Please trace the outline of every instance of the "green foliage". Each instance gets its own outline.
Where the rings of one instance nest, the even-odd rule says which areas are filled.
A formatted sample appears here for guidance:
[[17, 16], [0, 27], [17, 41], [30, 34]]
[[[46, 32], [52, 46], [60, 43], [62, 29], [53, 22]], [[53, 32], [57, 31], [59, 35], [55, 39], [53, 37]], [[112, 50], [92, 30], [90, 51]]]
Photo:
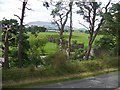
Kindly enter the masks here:
[[[16, 47], [17, 43], [16, 44], [17, 40], [18, 26], [18, 21], [14, 19], [6, 20], [8, 19], [2, 19], [4, 20], [0, 21], [2, 25], [2, 35], [1, 33], [2, 37], [2, 44], [1, 44], [3, 48], [2, 47], [3, 51], [5, 47], [4, 48], [5, 40], [5, 36], [7, 32], [8, 34], [8, 38], [7, 38], [9, 42], [9, 46], [7, 47], [13, 46], [11, 47]], [[9, 27], [9, 31], [8, 29]], [[3, 54], [4, 54], [4, 53], [3, 52]]]
[[51, 54], [50, 54], [44, 59], [45, 63], [45, 66], [51, 66], [53, 61], [53, 59], [55, 55], [55, 53]]
[[37, 36], [39, 37], [31, 36], [33, 37], [29, 38], [30, 44], [31, 49], [34, 50], [36, 49], [32, 49], [32, 47], [37, 49], [38, 48], [41, 54], [44, 55], [45, 53], [45, 52], [44, 48], [47, 42], [47, 40], [44, 36], [44, 38]]
[[120, 59], [117, 57], [112, 57], [108, 56], [110, 57], [103, 57], [103, 59], [101, 59], [101, 62], [106, 66], [104, 67], [109, 68], [114, 67], [119, 68], [120, 64], [119, 61], [120, 63]]
[[[17, 46], [18, 42], [17, 44], [18, 40], [18, 36], [16, 40], [16, 45], [12, 46], [10, 46], [9, 55], [9, 59], [10, 67], [17, 67], [19, 65], [18, 60], [18, 44]], [[23, 45], [22, 50], [23, 64], [24, 67], [28, 66], [29, 62], [28, 53], [27, 53], [30, 47], [28, 39], [30, 37], [25, 33], [23, 33], [22, 36], [23, 36], [23, 40], [22, 45]]]
[[9, 59], [10, 67], [16, 67], [18, 63], [17, 59], [18, 61], [17, 57], [18, 53], [17, 47], [10, 47], [10, 52], [9, 50], [10, 58]]
[[[22, 43], [23, 47], [22, 50], [23, 48], [22, 52], [23, 64], [23, 66], [28, 66], [29, 62], [29, 58], [27, 57], [29, 57], [27, 51], [29, 50], [30, 46], [28, 39], [30, 37], [25, 33], [24, 32], [22, 38], [23, 36], [23, 42]], [[19, 63], [18, 62], [18, 64], [19, 64]]]
[[60, 15], [62, 15], [60, 17], [65, 15], [65, 12], [68, 10], [64, 9], [67, 7], [64, 7], [64, 3], [61, 1], [57, 1], [55, 4], [54, 8], [51, 12], [51, 14], [53, 17], [54, 18]]
[[73, 44], [77, 44], [77, 40], [73, 40], [72, 43]]
[[78, 60], [74, 61], [68, 61], [66, 64], [66, 68], [65, 69], [67, 73], [72, 73], [70, 74], [74, 73], [78, 73], [83, 72], [82, 68], [80, 66], [80, 61], [76, 61]]
[[110, 50], [114, 47], [115, 47], [115, 41], [112, 36], [105, 36], [103, 37], [98, 41], [95, 42], [95, 45], [97, 49], [101, 49]]
[[[4, 36], [6, 33], [7, 31], [9, 34], [9, 41], [13, 41], [13, 43], [16, 37], [15, 35], [17, 34], [18, 30], [18, 21], [14, 19], [6, 20], [8, 19], [2, 19], [4, 20], [0, 21], [2, 25], [2, 35], [3, 39], [2, 39], [4, 43], [4, 38], [5, 40]], [[7, 28], [10, 28], [8, 31]]]
[[113, 6], [109, 8], [109, 12], [107, 13], [105, 13], [104, 17], [106, 21], [103, 27], [105, 31], [107, 34], [111, 34], [111, 35], [116, 37], [116, 40], [118, 44], [117, 45], [117, 54], [120, 55], [119, 51], [120, 53], [120, 30], [118, 29], [120, 25], [120, 2], [118, 2], [111, 5]]
[[120, 11], [119, 13], [120, 9], [120, 3], [119, 2], [117, 3], [112, 4], [112, 7], [109, 8], [109, 12], [105, 13], [104, 15], [105, 21], [106, 19], [104, 26], [103, 24], [104, 30], [105, 32], [112, 35], [117, 36], [117, 34], [119, 29], [118, 28], [120, 25]]
[[8, 80], [12, 80], [16, 81], [17, 80], [21, 80], [25, 79], [25, 76], [26, 78], [29, 74], [29, 72], [25, 70], [16, 68], [11, 68], [13, 69], [3, 70], [2, 71], [3, 76], [2, 79], [3, 77], [3, 82]]
[[65, 64], [67, 60], [67, 56], [65, 52], [63, 51], [57, 51], [56, 53], [52, 54], [51, 54], [45, 58], [45, 61], [47, 65], [50, 65], [54, 68], [60, 68]]
[[92, 72], [102, 70], [104, 68], [104, 64], [97, 60], [89, 60], [86, 62], [81, 62], [81, 68], [86, 71], [94, 71]]
[[[8, 33], [8, 39], [9, 43], [8, 41], [9, 53], [9, 57], [8, 55], [10, 67], [15, 67], [19, 64], [18, 61], [18, 56], [17, 58], [18, 54], [17, 56], [18, 52], [18, 34], [19, 24], [17, 20], [13, 19], [7, 20], [8, 19], [4, 19], [0, 22], [2, 22], [2, 29], [3, 27], [2, 31], [3, 29], [2, 36], [2, 43], [3, 47], [2, 45], [3, 49], [2, 47], [3, 51], [5, 47], [4, 48], [5, 38], [6, 33]], [[23, 41], [22, 42], [23, 48], [22, 46], [22, 51], [23, 63], [25, 67], [28, 62], [28, 57], [27, 52], [29, 48], [29, 44], [28, 37], [29, 39], [28, 33], [27, 35], [24, 31], [22, 35]]]
[[45, 51], [44, 48], [47, 42], [48, 41], [44, 38], [45, 39], [37, 37], [35, 39], [35, 36], [31, 36], [33, 37], [29, 38], [30, 44], [30, 48], [28, 52], [29, 56], [29, 60], [31, 61], [28, 61], [32, 64], [33, 64], [37, 67], [39, 65], [43, 64], [43, 61], [40, 56], [43, 55], [45, 55]]
[[[57, 60], [56, 57], [58, 56], [54, 56], [54, 60], [52, 60], [56, 62], [51, 62], [51, 64], [44, 67], [40, 67], [36, 69], [35, 69], [34, 65], [29, 66], [31, 67], [25, 68], [20, 68], [22, 69], [14, 68], [1, 71], [4, 72], [1, 74], [3, 74], [2, 78], [3, 80], [3, 84], [6, 80], [6, 82], [10, 80], [17, 81], [25, 80], [26, 79], [37, 78], [50, 77], [59, 76], [67, 74], [67, 75], [70, 74], [78, 73], [87, 72], [93, 72], [106, 69], [113, 68], [118, 68], [118, 62], [119, 62], [117, 57], [113, 57], [100, 59], [92, 60], [77, 61], [66, 61], [66, 55], [62, 55], [62, 57], [60, 54], [59, 59], [60, 60], [61, 58], [65, 60], [63, 61], [62, 59], [62, 62]], [[55, 64], [57, 65], [54, 65]]]
[[[116, 43], [116, 41], [114, 37], [110, 36], [102, 36], [104, 37], [100, 38], [101, 39], [95, 42], [95, 46], [96, 50], [101, 51], [105, 51], [103, 52], [110, 54], [111, 56], [111, 54], [115, 55]], [[109, 52], [110, 53], [108, 53], [108, 52]]]
[[55, 68], [61, 69], [59, 68], [61, 68], [66, 64], [67, 60], [67, 56], [65, 52], [63, 51], [58, 51], [57, 54], [56, 52], [52, 62], [52, 66]]
[[45, 27], [37, 26], [33, 26], [25, 28], [26, 33], [27, 32], [30, 32], [35, 35], [37, 35], [37, 33], [41, 32], [45, 32], [46, 30], [46, 28]]
[[74, 54], [72, 55], [71, 59], [74, 60], [80, 60], [80, 61], [84, 59], [83, 57], [85, 56], [85, 50], [81, 48], [80, 49], [76, 49]]

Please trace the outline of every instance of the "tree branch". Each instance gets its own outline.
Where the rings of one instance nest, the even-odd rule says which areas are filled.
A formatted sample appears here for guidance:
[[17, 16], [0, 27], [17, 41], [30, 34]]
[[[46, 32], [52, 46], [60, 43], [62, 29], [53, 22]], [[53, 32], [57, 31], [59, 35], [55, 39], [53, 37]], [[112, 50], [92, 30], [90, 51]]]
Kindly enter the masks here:
[[15, 13], [14, 16], [15, 16], [20, 20], [22, 19], [17, 15]]
[[[99, 32], [100, 28], [104, 21], [104, 17], [103, 16], [99, 24], [98, 25], [98, 26], [95, 33], [93, 38], [92, 41], [93, 42], [95, 38], [96, 37], [98, 32]], [[109, 0], [109, 1], [105, 8], [105, 14], [107, 11], [107, 9], [109, 5], [111, 2], [111, 0]]]
[[32, 9], [27, 7], [26, 8], [27, 10], [31, 10], [32, 12]]
[[70, 10], [66, 13], [65, 17], [66, 16], [64, 23], [63, 21], [63, 25], [64, 27], [66, 23], [68, 18], [68, 13], [69, 15]]
[[54, 21], [57, 25], [60, 31], [60, 26], [58, 22], [54, 20]]
[[89, 28], [85, 25], [79, 22], [79, 24], [80, 24], [85, 27], [85, 28], [89, 30]]

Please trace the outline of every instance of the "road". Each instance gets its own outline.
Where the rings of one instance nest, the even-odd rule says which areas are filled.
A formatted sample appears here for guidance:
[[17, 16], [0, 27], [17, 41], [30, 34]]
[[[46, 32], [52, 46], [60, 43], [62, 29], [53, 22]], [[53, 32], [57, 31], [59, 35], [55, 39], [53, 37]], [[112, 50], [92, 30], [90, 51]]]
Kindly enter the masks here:
[[93, 77], [83, 79], [77, 80], [68, 81], [60, 83], [46, 85], [35, 87], [36, 88], [118, 88], [116, 87], [120, 86], [120, 77], [119, 79], [120, 75], [120, 71], [119, 73], [117, 72], [115, 72], [110, 74], [104, 75]]

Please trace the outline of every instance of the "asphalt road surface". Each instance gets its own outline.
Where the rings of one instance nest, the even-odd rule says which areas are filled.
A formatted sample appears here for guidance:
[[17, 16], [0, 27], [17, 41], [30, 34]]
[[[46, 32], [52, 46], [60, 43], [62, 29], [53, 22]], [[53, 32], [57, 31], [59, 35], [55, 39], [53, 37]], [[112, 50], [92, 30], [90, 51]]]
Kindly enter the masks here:
[[60, 83], [46, 85], [35, 87], [36, 88], [40, 88], [38, 89], [43, 88], [115, 88], [120, 87], [120, 72], [118, 73], [119, 72], [115, 72], [110, 74], [104, 75], [93, 77], [83, 79], [77, 80], [68, 81]]

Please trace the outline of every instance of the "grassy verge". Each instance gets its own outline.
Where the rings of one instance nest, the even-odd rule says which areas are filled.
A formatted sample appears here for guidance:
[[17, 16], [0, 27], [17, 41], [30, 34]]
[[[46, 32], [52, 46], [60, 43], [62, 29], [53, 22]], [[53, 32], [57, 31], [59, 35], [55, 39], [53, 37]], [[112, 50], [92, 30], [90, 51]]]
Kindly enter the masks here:
[[117, 71], [119, 70], [116, 68], [108, 68], [110, 69], [105, 69], [101, 71], [91, 72], [87, 72], [75, 74], [70, 74], [61, 76], [45, 78], [33, 78], [30, 80], [25, 80], [17, 82], [17, 83], [13, 81], [10, 81], [3, 84], [3, 88], [16, 88], [31, 87], [37, 86], [53, 83], [62, 82], [72, 80], [85, 78], [93, 76], [98, 76], [99, 75], [106, 74]]

